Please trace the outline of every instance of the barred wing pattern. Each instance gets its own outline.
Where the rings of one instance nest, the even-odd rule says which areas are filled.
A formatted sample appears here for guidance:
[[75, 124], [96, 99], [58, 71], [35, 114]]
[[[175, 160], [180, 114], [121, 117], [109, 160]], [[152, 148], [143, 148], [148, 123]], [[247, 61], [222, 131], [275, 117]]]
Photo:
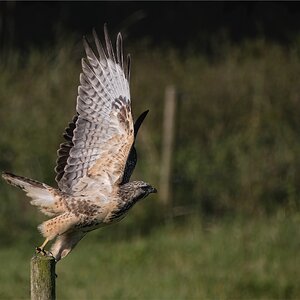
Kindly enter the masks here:
[[69, 153], [71, 149], [74, 145], [72, 141], [74, 129], [76, 128], [76, 122], [78, 118], [78, 114], [73, 117], [72, 123], [70, 121], [69, 126], [65, 129], [65, 133], [63, 135], [64, 139], [65, 137], [66, 142], [62, 143], [60, 146], [59, 150], [57, 151], [58, 157], [55, 170], [57, 174], [55, 179], [58, 183], [60, 181], [64, 174], [64, 169], [67, 164], [67, 160], [69, 156]]
[[70, 194], [83, 191], [87, 187], [85, 179], [88, 177], [93, 179], [104, 187], [109, 188], [114, 184], [122, 181], [126, 161], [134, 140], [134, 130], [131, 109], [129, 86], [130, 64], [130, 59], [128, 55], [127, 64], [123, 62], [122, 36], [118, 33], [116, 48], [116, 58], [105, 26], [104, 30], [106, 46], [106, 52], [103, 48], [95, 32], [93, 32], [98, 53], [97, 57], [84, 38], [84, 43], [87, 59], [82, 59], [82, 72], [80, 76], [80, 85], [78, 89], [77, 106], [76, 105], [77, 114], [66, 130], [65, 136], [66, 142], [61, 145], [58, 151], [58, 157], [56, 169], [58, 186], [63, 191]]

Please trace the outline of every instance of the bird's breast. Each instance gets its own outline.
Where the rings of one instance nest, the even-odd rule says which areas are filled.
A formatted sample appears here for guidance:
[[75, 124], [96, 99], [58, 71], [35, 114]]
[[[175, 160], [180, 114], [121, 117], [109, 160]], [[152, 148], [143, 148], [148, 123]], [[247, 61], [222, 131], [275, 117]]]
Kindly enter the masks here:
[[134, 204], [134, 202], [125, 202], [121, 201], [117, 203], [107, 216], [106, 219], [107, 222], [111, 223], [119, 221], [124, 218], [129, 210]]

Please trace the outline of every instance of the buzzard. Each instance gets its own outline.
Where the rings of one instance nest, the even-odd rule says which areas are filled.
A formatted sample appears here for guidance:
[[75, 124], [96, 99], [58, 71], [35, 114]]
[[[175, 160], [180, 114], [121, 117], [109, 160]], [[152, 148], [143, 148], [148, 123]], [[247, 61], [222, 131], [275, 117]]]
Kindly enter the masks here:
[[49, 241], [56, 239], [50, 251], [57, 261], [66, 256], [89, 231], [111, 224], [122, 219], [136, 202], [152, 193], [157, 193], [156, 189], [144, 181], [129, 181], [136, 164], [137, 159], [136, 150], [134, 145], [138, 131], [148, 112], [146, 111], [133, 123], [129, 85], [130, 77], [130, 55], [125, 61], [123, 55], [122, 37], [120, 32], [117, 36], [115, 52], [108, 34], [106, 26], [104, 26], [105, 48], [101, 43], [94, 30], [93, 35], [97, 50], [95, 54], [87, 40], [83, 39], [86, 57], [82, 59], [82, 70], [78, 92], [76, 110], [76, 114], [64, 133], [65, 142], [60, 145], [56, 168], [58, 189], [37, 181], [5, 172], [1, 175], [7, 182], [24, 190], [31, 199], [31, 204], [38, 207], [42, 212], [52, 218], [39, 225], [38, 229], [45, 238], [44, 242], [37, 250], [46, 253], [44, 248]]

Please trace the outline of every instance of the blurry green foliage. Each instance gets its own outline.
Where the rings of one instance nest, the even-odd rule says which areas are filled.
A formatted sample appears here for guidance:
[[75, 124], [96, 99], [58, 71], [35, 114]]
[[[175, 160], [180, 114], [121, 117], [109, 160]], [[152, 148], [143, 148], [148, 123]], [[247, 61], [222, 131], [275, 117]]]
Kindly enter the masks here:
[[[123, 239], [115, 235], [115, 227], [124, 227], [124, 224], [109, 227], [91, 233], [80, 242], [70, 255], [57, 264], [56, 272], [58, 276], [56, 283], [58, 299], [201, 299], [299, 299], [300, 295], [299, 275], [300, 277], [299, 260], [300, 234], [299, 229], [299, 214], [288, 218], [279, 214], [268, 218], [262, 217], [248, 217], [217, 220], [203, 223], [197, 218], [192, 218], [184, 225], [164, 226], [146, 236], [139, 236]], [[0, 248], [0, 258], [3, 263], [0, 272], [1, 284], [0, 299], [29, 299], [29, 288], [28, 263], [33, 251], [32, 244], [23, 242], [6, 248]], [[129, 216], [124, 222], [129, 221]]]
[[[227, 41], [220, 44], [215, 42], [215, 50], [211, 56], [189, 50], [182, 54], [173, 49], [152, 49], [145, 43], [129, 46], [133, 59], [131, 78], [131, 91], [134, 116], [149, 108], [150, 113], [142, 127], [137, 144], [139, 159], [134, 178], [144, 179], [157, 187], [159, 180], [162, 121], [165, 86], [174, 83], [178, 92], [178, 100], [173, 171], [173, 201], [175, 205], [190, 205], [205, 215], [241, 212], [252, 214], [270, 213], [280, 209], [291, 211], [299, 209], [300, 177], [300, 138], [300, 44], [299, 40], [287, 48], [258, 39], [239, 45], [232, 45]], [[62, 139], [61, 134], [75, 112], [75, 105], [80, 69], [80, 59], [83, 55], [81, 43], [61, 39], [54, 45], [49, 45], [47, 50], [32, 49], [25, 53], [13, 51], [0, 60], [0, 116], [1, 124], [0, 147], [0, 169], [9, 171], [54, 185], [56, 151]], [[10, 241], [33, 226], [42, 218], [24, 199], [22, 192], [14, 191], [1, 180], [0, 230], [4, 241]], [[151, 197], [133, 209], [130, 220], [126, 223], [129, 229], [132, 223], [139, 224], [138, 230], [148, 230], [164, 214], [155, 197]], [[6, 227], [11, 228], [11, 232], [7, 232]]]
[[198, 202], [203, 209], [209, 212], [224, 211], [271, 212], [282, 207], [292, 210], [299, 208], [300, 152], [298, 139], [300, 127], [299, 115], [300, 105], [300, 91], [299, 82], [300, 68], [298, 46], [286, 48], [267, 43], [262, 40], [257, 40], [238, 47], [227, 45], [220, 56], [207, 63], [195, 56], [186, 59], [182, 70], [185, 74], [177, 84], [183, 94], [179, 114], [180, 128], [176, 152], [175, 174], [179, 175], [183, 183], [179, 187], [184, 187], [186, 181], [190, 186], [193, 197], [184, 197], [185, 191], [177, 198], [179, 202], [187, 201]]

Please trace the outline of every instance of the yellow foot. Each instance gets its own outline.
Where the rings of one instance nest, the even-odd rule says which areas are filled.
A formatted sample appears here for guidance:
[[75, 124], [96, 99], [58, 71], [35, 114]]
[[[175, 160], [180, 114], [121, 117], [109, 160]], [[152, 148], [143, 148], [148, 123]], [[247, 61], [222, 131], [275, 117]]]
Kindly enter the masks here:
[[53, 254], [49, 251], [45, 250], [45, 249], [40, 247], [36, 247], [35, 250], [37, 254], [40, 254], [44, 256], [49, 256], [53, 257]]
[[43, 244], [39, 247], [36, 247], [36, 253], [40, 253], [45, 256], [48, 255], [46, 250], [44, 250], [44, 248], [48, 242], [49, 240], [48, 241], [47, 237]]
[[45, 256], [47, 255], [47, 251], [43, 248], [39, 247], [36, 247], [35, 250], [37, 254], [41, 254]]

